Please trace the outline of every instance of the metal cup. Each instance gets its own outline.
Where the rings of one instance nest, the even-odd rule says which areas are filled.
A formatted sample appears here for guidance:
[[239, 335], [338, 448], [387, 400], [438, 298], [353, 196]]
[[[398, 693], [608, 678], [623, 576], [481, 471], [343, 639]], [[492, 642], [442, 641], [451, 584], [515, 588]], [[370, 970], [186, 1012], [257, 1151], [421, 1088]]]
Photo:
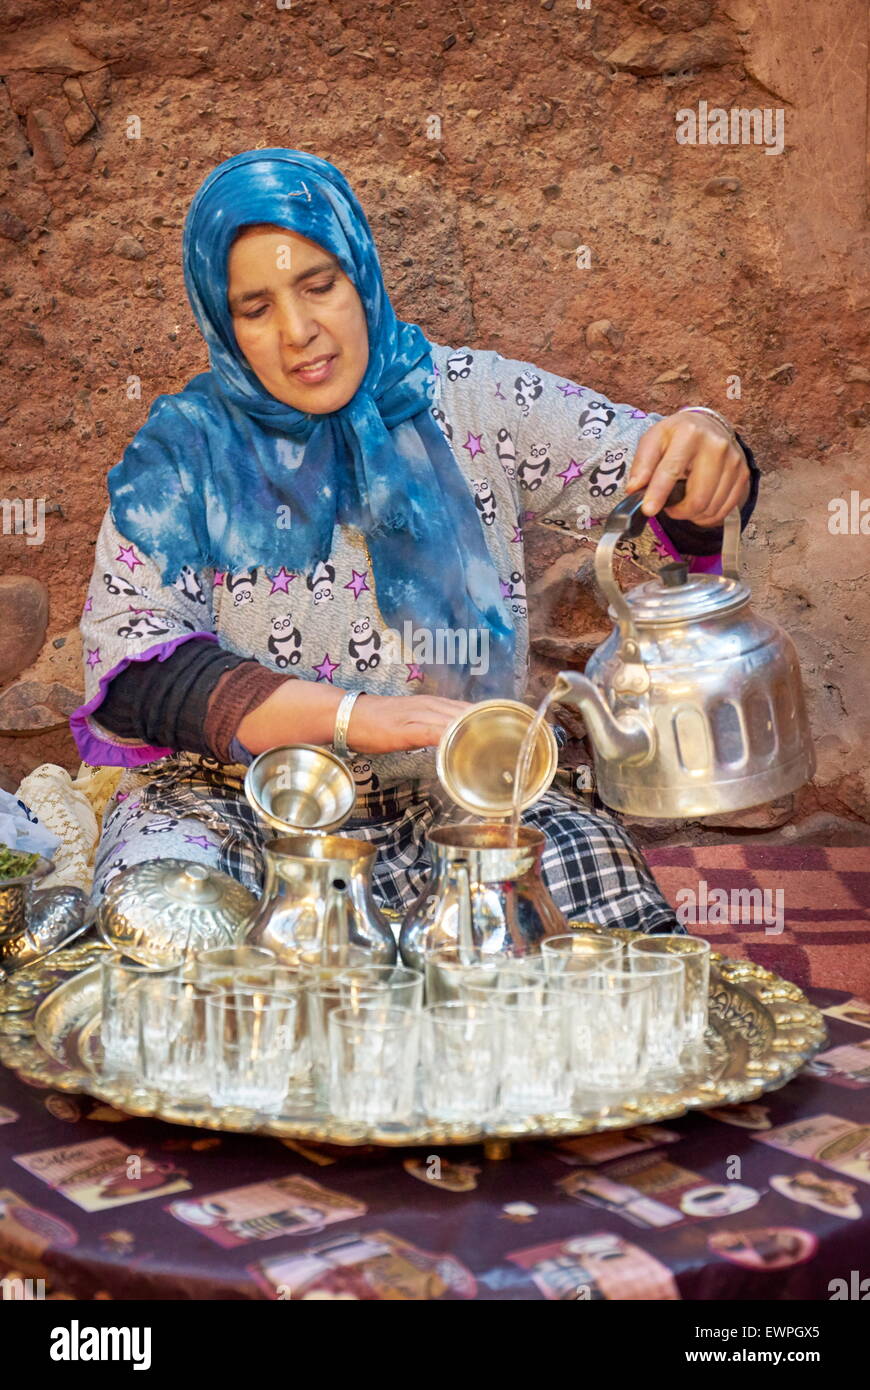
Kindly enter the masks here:
[[[514, 784], [521, 745], [536, 712], [519, 701], [496, 699], [476, 704], [457, 718], [444, 732], [437, 751], [436, 768], [441, 785], [453, 801], [466, 811], [489, 820], [511, 816], [513, 808]], [[535, 744], [521, 807], [526, 809], [537, 801], [551, 784], [557, 768], [558, 747], [551, 726], [542, 722]]]
[[334, 753], [316, 745], [299, 744], [271, 749], [261, 754], [250, 764], [245, 779], [245, 795], [256, 813], [278, 831], [289, 834], [303, 830], [332, 831], [344, 823], [352, 813], [356, 799], [356, 788], [352, 773], [346, 764]]

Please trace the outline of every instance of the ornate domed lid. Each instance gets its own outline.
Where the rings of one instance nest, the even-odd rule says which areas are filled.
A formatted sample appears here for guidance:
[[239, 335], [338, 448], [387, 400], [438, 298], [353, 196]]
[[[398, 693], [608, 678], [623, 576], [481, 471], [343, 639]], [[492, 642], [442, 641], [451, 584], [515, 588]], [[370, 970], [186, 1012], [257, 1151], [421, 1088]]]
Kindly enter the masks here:
[[241, 941], [258, 904], [257, 897], [231, 876], [197, 862], [167, 858], [144, 861], [121, 872], [109, 883], [98, 912], [98, 927], [105, 941], [133, 959], [146, 964], [178, 964], [195, 950], [232, 945]]

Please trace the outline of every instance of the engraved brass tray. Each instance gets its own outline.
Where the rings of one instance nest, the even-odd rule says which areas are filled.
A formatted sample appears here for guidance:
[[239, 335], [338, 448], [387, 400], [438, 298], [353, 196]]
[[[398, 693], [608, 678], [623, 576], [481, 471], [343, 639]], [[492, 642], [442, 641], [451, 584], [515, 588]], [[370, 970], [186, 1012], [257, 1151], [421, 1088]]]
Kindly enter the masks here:
[[[162, 1096], [144, 1104], [139, 1092], [135, 1103], [119, 1083], [110, 1084], [98, 1075], [100, 983], [99, 958], [107, 948], [101, 943], [89, 942], [59, 951], [40, 964], [22, 969], [0, 989], [0, 1060], [26, 1082], [63, 1091], [87, 1093], [125, 1112], [208, 1129], [265, 1134], [279, 1138], [347, 1145], [459, 1144], [568, 1136], [668, 1120], [692, 1110], [746, 1102], [787, 1083], [826, 1042], [824, 1019], [799, 988], [754, 963], [712, 953], [708, 1027], [703, 1068], [673, 1093], [651, 1092], [602, 1116], [529, 1116], [526, 1120], [479, 1125], [421, 1122], [407, 1125], [371, 1126], [345, 1123], [311, 1107], [270, 1116], [238, 1110], [224, 1111], [205, 1104], [180, 1104]], [[631, 932], [616, 929], [612, 934], [625, 940]]]

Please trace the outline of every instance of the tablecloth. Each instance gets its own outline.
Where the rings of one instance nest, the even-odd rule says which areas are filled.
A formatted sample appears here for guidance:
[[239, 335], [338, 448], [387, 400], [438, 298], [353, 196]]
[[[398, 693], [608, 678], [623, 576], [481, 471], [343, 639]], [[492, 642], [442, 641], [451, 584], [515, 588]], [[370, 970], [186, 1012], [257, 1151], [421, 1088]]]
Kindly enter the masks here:
[[870, 1005], [841, 992], [812, 989], [808, 997], [827, 1012], [831, 1045], [786, 1086], [747, 1105], [564, 1142], [517, 1143], [506, 1161], [485, 1160], [482, 1149], [344, 1150], [251, 1136], [211, 1133], [123, 1115], [93, 1099], [32, 1087], [0, 1068], [0, 1272], [4, 1296], [95, 1299], [752, 1300], [851, 1298], [870, 1271]]

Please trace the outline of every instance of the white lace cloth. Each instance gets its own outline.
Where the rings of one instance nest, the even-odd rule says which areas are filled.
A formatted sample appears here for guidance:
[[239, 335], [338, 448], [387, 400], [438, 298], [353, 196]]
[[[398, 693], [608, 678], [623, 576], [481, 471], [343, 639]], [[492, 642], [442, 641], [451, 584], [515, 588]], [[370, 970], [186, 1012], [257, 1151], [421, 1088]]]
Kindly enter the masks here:
[[88, 892], [92, 884], [95, 858], [104, 809], [114, 793], [123, 769], [106, 767], [93, 768], [83, 763], [74, 779], [61, 766], [45, 763], [33, 770], [19, 785], [16, 796], [30, 808], [44, 828], [57, 838], [58, 844], [50, 853], [56, 869], [38, 883], [40, 888], [75, 886]]

